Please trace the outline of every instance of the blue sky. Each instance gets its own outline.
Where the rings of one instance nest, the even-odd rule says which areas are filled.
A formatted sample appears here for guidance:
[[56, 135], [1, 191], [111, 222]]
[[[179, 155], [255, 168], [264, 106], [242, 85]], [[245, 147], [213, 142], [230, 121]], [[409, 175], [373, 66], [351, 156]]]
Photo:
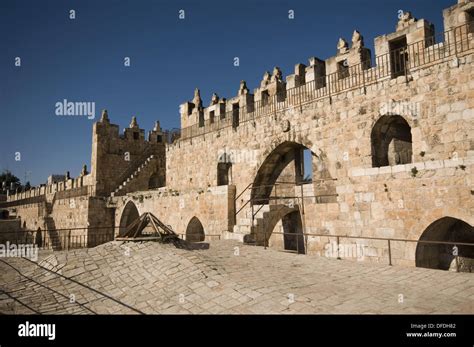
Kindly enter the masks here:
[[[0, 5], [0, 107], [1, 113], [0, 170], [9, 169], [23, 181], [25, 176], [35, 185], [44, 182], [49, 174], [70, 171], [72, 176], [78, 175], [84, 162], [90, 166], [92, 124], [100, 116], [100, 109], [107, 109], [112, 122], [123, 128], [129, 124], [132, 114], [137, 116], [140, 127], [150, 130], [155, 120], [159, 120], [164, 128], [179, 127], [178, 104], [192, 99], [194, 88], [199, 87], [206, 107], [213, 92], [228, 98], [236, 95], [240, 80], [244, 79], [251, 90], [258, 85], [265, 71], [279, 65], [285, 76], [292, 73], [295, 63], [306, 63], [310, 55], [325, 59], [335, 54], [337, 41], [340, 35], [350, 41], [354, 28], [364, 35], [366, 46], [372, 49], [374, 36], [395, 31], [398, 9], [409, 10], [418, 18], [424, 18], [434, 23], [437, 33], [442, 31], [442, 9], [455, 4], [456, 0], [428, 0], [296, 1], [262, 0], [216, 1], [162, 1], [154, 0], [132, 1], [102, 0], [59, 1], [45, 0], [39, 1], [1, 0]], [[85, 117], [61, 117], [55, 115], [55, 103], [64, 99], [71, 101], [92, 101], [96, 103], [96, 119], [91, 121]], [[177, 19], [180, 8], [185, 10], [185, 20]], [[69, 19], [69, 9], [76, 10], [76, 20]], [[14, 67], [14, 57], [21, 57], [21, 67]], [[124, 67], [124, 57], [131, 57], [131, 67]], [[240, 57], [240, 67], [233, 66], [233, 57]], [[295, 19], [288, 20], [289, 9], [295, 10]], [[15, 161], [15, 152], [21, 152], [21, 161]]]

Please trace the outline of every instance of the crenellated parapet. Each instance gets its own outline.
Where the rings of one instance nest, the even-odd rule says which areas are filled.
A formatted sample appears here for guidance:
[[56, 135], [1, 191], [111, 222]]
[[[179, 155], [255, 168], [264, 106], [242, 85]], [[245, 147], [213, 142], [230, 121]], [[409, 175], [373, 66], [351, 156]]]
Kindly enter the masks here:
[[364, 43], [362, 35], [356, 30], [353, 33], [351, 47], [344, 38], [340, 38], [337, 45], [337, 55], [325, 60], [325, 70], [327, 75], [338, 74], [338, 78], [350, 77], [352, 67], [360, 67], [361, 69], [366, 70], [371, 67], [371, 53], [369, 49], [364, 47]]
[[273, 71], [271, 74], [267, 71], [264, 75], [260, 84], [260, 87], [254, 89], [255, 101], [263, 105], [267, 104], [271, 97], [277, 96], [278, 100], [283, 100], [285, 97], [286, 83], [283, 79], [282, 70], [278, 67], [274, 67]]
[[197, 88], [193, 100], [183, 103], [180, 108], [182, 138], [189, 138], [230, 126], [236, 128], [243, 122], [309, 101], [321, 98], [330, 98], [336, 94], [356, 88], [365, 88], [369, 85], [385, 79], [404, 77], [408, 83], [410, 73], [421, 67], [448, 59], [472, 48], [472, 34], [474, 30], [474, 0], [459, 0], [457, 4], [443, 11], [445, 31], [436, 39], [434, 25], [424, 19], [417, 19], [409, 12], [402, 12], [395, 26], [395, 32], [376, 37], [374, 41], [375, 51], [375, 61], [371, 62], [371, 51], [365, 46], [362, 34], [358, 30], [353, 31], [350, 42], [341, 37], [337, 42], [335, 55], [324, 60], [315, 57], [309, 58], [309, 65], [295, 64], [294, 73], [284, 78], [280, 69], [276, 66], [272, 72], [265, 72], [259, 86], [250, 93], [246, 83], [242, 81], [237, 95], [228, 99], [219, 99], [215, 93], [209, 107], [204, 107]]
[[[140, 128], [136, 116], [132, 117], [129, 125], [120, 135], [119, 130], [119, 126], [111, 123], [109, 117], [108, 112], [104, 109], [100, 121], [94, 124], [93, 133], [91, 164], [91, 177], [92, 183], [96, 188], [96, 194], [100, 196], [107, 195], [119, 186], [129, 171], [133, 171], [152, 155], [156, 160], [157, 169], [164, 170], [165, 162], [165, 144], [168, 143], [168, 134], [162, 130], [160, 123], [156, 121], [152, 130], [148, 131], [146, 138], [144, 129]], [[201, 98], [197, 92], [193, 101], [197, 104], [196, 110], [190, 109], [191, 112], [203, 112]]]
[[30, 189], [26, 191], [19, 191], [13, 194], [8, 194], [7, 202], [18, 202], [19, 205], [24, 202], [32, 201], [33, 198], [44, 197], [51, 195], [56, 194], [58, 198], [69, 196], [89, 195], [93, 195], [93, 190], [91, 176], [87, 170], [87, 166], [84, 164], [79, 176], [75, 177], [71, 177], [68, 171], [65, 175], [51, 175], [48, 179], [47, 183]]
[[396, 27], [396, 31], [393, 33], [379, 36], [375, 38], [375, 52], [376, 56], [382, 56], [419, 42], [423, 42], [425, 47], [418, 47], [423, 48], [434, 43], [432, 39], [435, 34], [434, 25], [424, 19], [417, 19], [409, 12], [405, 12], [400, 17]]
[[124, 143], [124, 145], [131, 144], [143, 144], [146, 142], [162, 142], [166, 140], [163, 136], [163, 132], [157, 120], [154, 129], [148, 132], [148, 139], [145, 138], [145, 130], [140, 128], [135, 116], [133, 116], [128, 127], [123, 130], [122, 134], [120, 134], [119, 127], [118, 125], [110, 123], [110, 121], [107, 110], [103, 110], [100, 121], [94, 124], [93, 129], [93, 134], [100, 136], [105, 141], [120, 141]]

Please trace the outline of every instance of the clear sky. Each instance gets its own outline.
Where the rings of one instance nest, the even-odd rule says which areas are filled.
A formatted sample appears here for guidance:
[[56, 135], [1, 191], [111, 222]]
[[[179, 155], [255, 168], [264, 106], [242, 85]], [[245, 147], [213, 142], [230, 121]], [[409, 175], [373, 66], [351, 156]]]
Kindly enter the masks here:
[[[100, 109], [107, 109], [112, 122], [123, 128], [129, 125], [131, 115], [136, 115], [140, 126], [150, 131], [155, 120], [160, 120], [163, 128], [179, 127], [179, 103], [192, 99], [194, 88], [200, 87], [204, 105], [208, 105], [213, 92], [228, 98], [236, 95], [240, 80], [246, 80], [251, 91], [258, 85], [265, 71], [279, 65], [284, 76], [293, 73], [295, 63], [306, 63], [310, 55], [324, 59], [335, 55], [338, 38], [342, 36], [349, 42], [354, 29], [359, 30], [365, 39], [366, 46], [373, 50], [373, 37], [394, 31], [399, 10], [409, 10], [418, 18], [424, 18], [434, 23], [437, 33], [442, 31], [442, 9], [455, 4], [457, 0], [360, 0], [307, 1], [253, 0], [214, 1], [102, 0], [57, 1], [49, 0], [0, 0], [0, 107], [1, 113], [0, 170], [9, 169], [23, 181], [26, 175], [33, 185], [45, 182], [48, 175], [70, 171], [73, 177], [78, 175], [84, 162], [90, 167], [92, 124], [100, 118]], [[95, 102], [97, 118], [56, 116], [55, 103], [62, 100]], [[185, 9], [185, 20], [178, 19], [179, 9]], [[233, 57], [240, 57], [240, 67], [233, 66]], [[69, 19], [70, 9], [76, 10], [76, 20]], [[131, 67], [124, 67], [124, 57], [130, 57]], [[15, 67], [15, 57], [21, 57], [21, 67]], [[295, 19], [288, 19], [289, 9], [294, 10]], [[15, 161], [15, 152], [21, 152], [21, 161]]]

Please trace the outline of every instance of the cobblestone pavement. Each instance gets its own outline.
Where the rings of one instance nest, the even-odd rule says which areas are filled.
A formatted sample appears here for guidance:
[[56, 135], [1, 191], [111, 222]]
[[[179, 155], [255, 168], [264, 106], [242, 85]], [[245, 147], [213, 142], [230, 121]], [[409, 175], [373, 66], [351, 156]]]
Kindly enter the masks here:
[[0, 313], [7, 314], [42, 313], [72, 314], [201, 313], [445, 313], [474, 313], [474, 274], [393, 266], [364, 262], [356, 262], [280, 252], [275, 250], [243, 245], [234, 241], [223, 240], [210, 242], [210, 249], [191, 251], [157, 243], [129, 243], [113, 242], [94, 248], [67, 252], [41, 253], [39, 264], [20, 258], [3, 258], [0, 262]]

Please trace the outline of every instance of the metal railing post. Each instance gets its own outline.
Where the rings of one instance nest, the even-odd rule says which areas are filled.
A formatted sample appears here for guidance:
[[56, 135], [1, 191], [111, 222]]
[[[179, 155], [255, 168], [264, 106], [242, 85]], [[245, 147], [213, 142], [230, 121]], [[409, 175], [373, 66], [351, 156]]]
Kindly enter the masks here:
[[267, 247], [266, 231], [266, 221], [267, 220], [263, 219], [264, 236], [264, 248], [266, 251]]
[[298, 234], [296, 231], [294, 235], [296, 240], [294, 241], [296, 242], [297, 254], [299, 254], [299, 241]]
[[459, 261], [458, 257], [459, 251], [458, 252], [459, 248], [458, 249], [457, 245], [454, 245], [454, 247], [457, 251], [455, 255], [456, 271], [457, 272], [459, 272]]
[[388, 241], [388, 250], [389, 262], [389, 266], [392, 266], [391, 248], [391, 244], [390, 239], [386, 240]]

